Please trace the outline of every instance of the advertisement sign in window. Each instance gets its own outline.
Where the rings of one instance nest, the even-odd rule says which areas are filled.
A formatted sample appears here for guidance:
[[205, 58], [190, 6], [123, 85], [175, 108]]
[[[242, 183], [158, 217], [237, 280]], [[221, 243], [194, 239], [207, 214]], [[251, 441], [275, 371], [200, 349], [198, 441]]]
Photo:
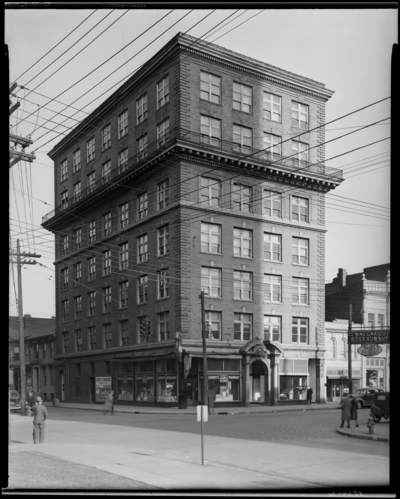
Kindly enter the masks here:
[[110, 376], [105, 376], [101, 377], [97, 377], [95, 378], [96, 390], [96, 402], [104, 402], [108, 394], [112, 389], [112, 377]]
[[148, 376], [142, 375], [144, 376], [137, 376], [136, 381], [136, 395], [137, 393], [136, 400], [139, 401], [154, 401], [154, 376]]
[[228, 402], [233, 401], [240, 400], [240, 375], [208, 375], [208, 389], [214, 391], [215, 395], [215, 402]]
[[123, 401], [133, 401], [133, 375], [118, 375], [117, 380], [117, 391], [118, 389], [117, 399]]
[[162, 402], [177, 402], [178, 399], [177, 394], [177, 376], [169, 375], [163, 376], [158, 376], [157, 383], [157, 401]]

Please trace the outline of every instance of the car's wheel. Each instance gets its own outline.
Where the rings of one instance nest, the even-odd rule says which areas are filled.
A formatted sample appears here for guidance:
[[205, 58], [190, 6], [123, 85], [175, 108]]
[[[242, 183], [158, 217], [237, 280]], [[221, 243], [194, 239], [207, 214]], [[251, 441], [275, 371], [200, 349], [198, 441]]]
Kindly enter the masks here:
[[356, 403], [356, 405], [358, 409], [362, 409], [363, 408], [363, 404], [359, 399]]
[[373, 415], [373, 418], [375, 423], [379, 423], [381, 419], [381, 416], [377, 416]]

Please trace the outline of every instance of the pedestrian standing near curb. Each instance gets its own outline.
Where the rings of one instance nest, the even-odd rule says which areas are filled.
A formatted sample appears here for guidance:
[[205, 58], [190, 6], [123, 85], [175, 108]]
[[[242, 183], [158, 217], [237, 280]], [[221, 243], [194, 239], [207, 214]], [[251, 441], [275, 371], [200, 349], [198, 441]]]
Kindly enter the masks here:
[[357, 427], [359, 426], [358, 421], [358, 416], [357, 403], [356, 399], [352, 396], [350, 394], [351, 404], [351, 420], [355, 420], [356, 426]]
[[342, 413], [341, 418], [341, 423], [340, 427], [343, 428], [344, 424], [344, 421], [347, 421], [347, 427], [350, 428], [351, 410], [352, 403], [350, 398], [348, 397], [344, 397], [340, 405]]
[[110, 391], [106, 398], [104, 405], [104, 415], [109, 411], [111, 411], [111, 415], [114, 415], [114, 406], [113, 391]]
[[33, 415], [32, 409], [36, 403], [36, 400], [31, 391], [29, 391], [28, 394], [27, 403], [28, 411], [28, 415]]
[[37, 397], [36, 402], [32, 409], [34, 417], [33, 422], [33, 436], [34, 444], [40, 443], [44, 443], [45, 422], [47, 418], [48, 412], [47, 414], [47, 409], [42, 403], [41, 397]]
[[309, 385], [307, 388], [307, 401], [308, 405], [311, 405], [313, 391], [311, 387]]

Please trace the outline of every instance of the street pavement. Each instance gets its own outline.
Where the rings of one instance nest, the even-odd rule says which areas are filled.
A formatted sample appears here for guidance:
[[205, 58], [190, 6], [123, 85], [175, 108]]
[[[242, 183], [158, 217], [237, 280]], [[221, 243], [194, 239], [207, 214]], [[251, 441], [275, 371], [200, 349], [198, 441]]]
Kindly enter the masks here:
[[[193, 407], [182, 410], [172, 408], [115, 406], [115, 416], [107, 415], [107, 425], [100, 424], [98, 415], [90, 422], [67, 419], [68, 408], [103, 411], [102, 405], [65, 404], [49, 409], [50, 417], [46, 425], [46, 442], [42, 445], [33, 445], [32, 440], [32, 419], [17, 414], [10, 417], [11, 443], [8, 450], [12, 453], [34, 452], [67, 460], [79, 465], [85, 465], [169, 491], [196, 490], [229, 491], [302, 490], [345, 487], [384, 487], [389, 485], [389, 457], [388, 443], [378, 441], [364, 442], [368, 446], [383, 446], [378, 454], [361, 454], [347, 444], [343, 449], [335, 447], [326, 438], [326, 446], [315, 447], [311, 449], [290, 441], [275, 442], [258, 440], [240, 440], [224, 436], [207, 434], [207, 423], [205, 423], [204, 448], [204, 460], [202, 465], [199, 422], [199, 434], [160, 429], [118, 425], [119, 413], [187, 416], [195, 418], [197, 409]], [[315, 411], [326, 409], [338, 409], [337, 404], [313, 404], [309, 406], [270, 407], [266, 406], [217, 409], [209, 416], [210, 420], [224, 418], [236, 415], [278, 412]], [[375, 435], [389, 435], [389, 422], [375, 424]], [[355, 434], [369, 434], [365, 424], [349, 431]], [[55, 413], [67, 416], [63, 420], [51, 419], [51, 413]], [[18, 482], [17, 477], [13, 477], [14, 484]]]

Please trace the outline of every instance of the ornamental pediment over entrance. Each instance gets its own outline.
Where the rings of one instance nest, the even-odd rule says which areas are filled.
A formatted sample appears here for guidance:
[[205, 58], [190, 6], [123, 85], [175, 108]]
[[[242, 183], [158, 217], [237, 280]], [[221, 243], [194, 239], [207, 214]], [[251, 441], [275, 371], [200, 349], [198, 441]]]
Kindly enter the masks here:
[[248, 355], [255, 356], [261, 358], [265, 357], [269, 354], [278, 354], [283, 353], [282, 349], [276, 342], [268, 341], [263, 341], [260, 339], [254, 339], [256, 340], [251, 340], [239, 350], [242, 355]]

